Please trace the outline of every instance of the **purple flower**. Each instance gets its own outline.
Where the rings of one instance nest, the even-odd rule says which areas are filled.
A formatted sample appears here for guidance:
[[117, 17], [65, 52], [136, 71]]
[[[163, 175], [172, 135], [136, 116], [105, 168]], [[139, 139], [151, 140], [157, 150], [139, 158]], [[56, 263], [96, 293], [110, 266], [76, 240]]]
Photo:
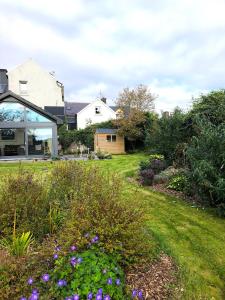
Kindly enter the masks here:
[[37, 289], [33, 289], [32, 292], [32, 294], [38, 294], [38, 290]]
[[75, 245], [72, 245], [70, 249], [72, 250], [70, 251], [75, 251], [77, 249]]
[[80, 295], [76, 294], [73, 296], [73, 300], [79, 300], [79, 296]]
[[111, 285], [112, 283], [112, 278], [108, 278], [107, 283], [107, 284]]
[[61, 247], [60, 246], [56, 246], [55, 248], [55, 252], [56, 250], [57, 252], [61, 250]]
[[58, 259], [58, 254], [54, 254], [53, 257], [54, 259]]
[[83, 236], [86, 238], [90, 237], [89, 236], [89, 233], [87, 233]]
[[73, 298], [71, 297], [66, 297], [65, 300], [73, 300]]
[[102, 294], [97, 294], [96, 296], [96, 300], [102, 300]]
[[57, 283], [58, 287], [62, 287], [66, 285], [67, 284], [65, 280], [61, 279], [60, 280], [59, 279]]
[[77, 260], [76, 257], [72, 257], [70, 260], [70, 262], [73, 267], [77, 264]]
[[98, 291], [98, 294], [102, 294], [103, 293], [103, 289], [101, 287]]
[[42, 276], [42, 280], [45, 282], [48, 282], [50, 278], [49, 274], [45, 274]]
[[139, 291], [138, 293], [138, 297], [139, 299], [143, 299], [143, 295], [142, 291]]
[[22, 296], [20, 299], [21, 300], [27, 300], [27, 298]]
[[88, 300], [91, 300], [93, 298], [93, 294], [90, 292], [87, 297]]
[[32, 285], [34, 281], [32, 277], [30, 277], [27, 282], [29, 285]]
[[120, 285], [121, 282], [120, 279], [116, 279], [116, 282], [115, 280], [116, 285]]
[[132, 298], [136, 297], [137, 296], [137, 292], [138, 291], [134, 290], [132, 292]]
[[29, 299], [30, 300], [38, 300], [39, 296], [38, 294], [32, 294]]
[[77, 261], [77, 263], [81, 263], [83, 260], [83, 258], [78, 258]]
[[95, 237], [91, 239], [92, 244], [93, 243], [97, 243], [99, 239], [98, 235], [97, 237], [96, 235]]
[[112, 298], [108, 295], [105, 295], [104, 298], [104, 300], [110, 300]]

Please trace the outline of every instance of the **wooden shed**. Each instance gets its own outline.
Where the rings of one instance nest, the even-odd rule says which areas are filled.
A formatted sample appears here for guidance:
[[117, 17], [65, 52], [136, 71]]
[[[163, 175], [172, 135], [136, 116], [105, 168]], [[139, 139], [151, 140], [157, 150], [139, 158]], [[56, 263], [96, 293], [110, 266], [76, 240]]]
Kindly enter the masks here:
[[125, 153], [125, 147], [124, 136], [121, 136], [117, 134], [117, 130], [115, 129], [110, 129], [98, 128], [100, 129], [96, 129], [96, 131], [94, 141], [94, 147], [95, 151], [99, 150], [103, 152], [107, 152], [113, 154], [121, 154]]

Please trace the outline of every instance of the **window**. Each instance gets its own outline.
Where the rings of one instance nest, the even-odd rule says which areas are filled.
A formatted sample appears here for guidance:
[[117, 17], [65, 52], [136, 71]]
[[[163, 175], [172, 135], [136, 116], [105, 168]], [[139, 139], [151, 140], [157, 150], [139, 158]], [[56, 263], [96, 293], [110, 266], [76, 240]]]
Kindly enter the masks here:
[[112, 135], [112, 142], [116, 142], [116, 135]]
[[27, 108], [26, 111], [27, 121], [30, 122], [38, 122], [36, 123], [43, 122], [50, 122], [50, 120], [38, 113], [32, 110]]
[[116, 135], [107, 135], [106, 138], [107, 142], [116, 142]]
[[4, 140], [15, 140], [15, 130], [11, 129], [2, 129], [1, 132], [1, 139]]
[[99, 107], [95, 107], [95, 114], [101, 114], [101, 107], [97, 106]]
[[20, 93], [24, 95], [28, 93], [27, 85], [27, 81], [19, 81]]
[[8, 102], [2, 102], [4, 103], [0, 103], [0, 122], [23, 122], [24, 120], [24, 106], [18, 103]]

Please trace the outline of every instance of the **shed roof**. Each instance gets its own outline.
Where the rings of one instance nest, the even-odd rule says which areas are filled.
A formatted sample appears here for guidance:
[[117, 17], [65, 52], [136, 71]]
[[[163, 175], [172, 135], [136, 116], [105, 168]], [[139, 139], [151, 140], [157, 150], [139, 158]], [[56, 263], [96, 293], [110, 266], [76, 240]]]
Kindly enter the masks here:
[[97, 134], [116, 134], [117, 133], [117, 129], [102, 128], [97, 128], [96, 131]]

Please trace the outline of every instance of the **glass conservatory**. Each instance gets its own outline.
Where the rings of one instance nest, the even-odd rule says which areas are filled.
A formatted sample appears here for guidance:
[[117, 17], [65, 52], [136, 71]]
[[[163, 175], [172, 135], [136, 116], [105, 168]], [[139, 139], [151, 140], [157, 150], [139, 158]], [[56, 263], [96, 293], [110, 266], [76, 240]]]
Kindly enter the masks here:
[[13, 157], [24, 157], [47, 156], [57, 156], [58, 152], [57, 129], [57, 125], [60, 121], [55, 117], [24, 99], [10, 92], [7, 93], [0, 96], [0, 158]]

